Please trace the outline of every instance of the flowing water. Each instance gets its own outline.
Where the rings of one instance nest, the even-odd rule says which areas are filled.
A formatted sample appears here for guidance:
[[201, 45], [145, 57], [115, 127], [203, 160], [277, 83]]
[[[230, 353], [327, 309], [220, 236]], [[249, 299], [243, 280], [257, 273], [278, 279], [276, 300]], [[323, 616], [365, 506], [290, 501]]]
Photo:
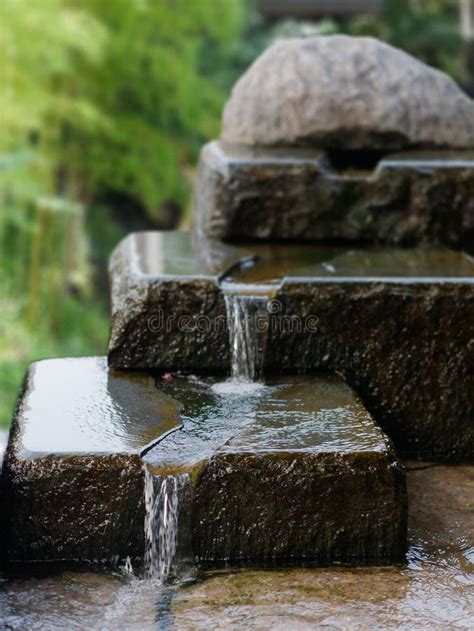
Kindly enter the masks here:
[[[178, 546], [178, 524], [180, 508], [180, 491], [186, 483], [187, 474], [175, 475], [153, 474], [145, 464], [145, 573], [150, 578], [157, 578], [162, 584], [167, 581], [173, 568]], [[262, 378], [263, 361], [267, 328], [267, 297], [234, 293], [225, 293], [225, 300], [227, 309], [231, 356], [231, 381], [227, 386], [232, 386], [238, 383], [252, 383]], [[221, 435], [226, 433], [232, 435], [236, 430], [234, 423], [227, 428], [222, 428]], [[245, 401], [237, 406], [240, 414], [249, 401]], [[225, 424], [228, 420], [228, 413], [221, 416]], [[237, 394], [227, 388], [225, 395]], [[245, 421], [241, 419], [244, 426]]]
[[224, 392], [219, 392], [222, 383], [190, 377], [175, 376], [171, 381], [163, 383], [158, 390], [179, 400], [184, 405], [181, 417], [183, 426], [165, 437], [143, 456], [145, 476], [145, 576], [158, 579], [162, 585], [172, 578], [186, 574], [191, 563], [190, 532], [191, 509], [187, 502], [192, 486], [188, 473], [182, 471], [200, 461], [208, 460], [218, 448], [254, 420], [258, 407], [258, 401], [262, 392], [270, 389], [262, 384], [252, 383], [244, 384], [232, 381], [224, 382]]
[[149, 470], [166, 475], [191, 471], [217, 454], [228, 453], [300, 452], [333, 451], [348, 453], [382, 449], [385, 445], [382, 433], [349, 387], [335, 375], [266, 376], [265, 382], [244, 384], [228, 380], [223, 382], [211, 377], [176, 376], [158, 386], [161, 392], [182, 401], [182, 427], [164, 437], [156, 446], [148, 451], [144, 457]]
[[233, 293], [228, 290], [224, 293], [227, 312], [231, 358], [231, 378], [236, 381], [253, 382], [262, 379], [264, 355], [268, 324], [268, 313], [267, 309], [268, 299], [267, 295], [250, 295], [242, 293]]
[[176, 555], [178, 544], [179, 493], [186, 483], [187, 475], [173, 476], [167, 476], [155, 475], [145, 467], [145, 552], [144, 556], [145, 572], [148, 578], [157, 578], [163, 584], [171, 574]]

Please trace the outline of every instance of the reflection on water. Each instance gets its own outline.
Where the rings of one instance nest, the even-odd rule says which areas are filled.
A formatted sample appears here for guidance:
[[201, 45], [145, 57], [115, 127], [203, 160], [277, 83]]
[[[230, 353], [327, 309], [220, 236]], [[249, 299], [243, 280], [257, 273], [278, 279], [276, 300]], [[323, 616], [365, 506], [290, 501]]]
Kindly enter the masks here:
[[326, 272], [335, 276], [364, 277], [404, 277], [410, 280], [415, 278], [424, 279], [474, 279], [474, 262], [472, 258], [461, 252], [455, 252], [446, 248], [432, 247], [420, 247], [410, 250], [395, 248], [350, 249], [332, 259], [325, 267]]
[[174, 472], [187, 469], [219, 453], [256, 453], [284, 451], [305, 452], [321, 452], [337, 450], [342, 453], [358, 451], [381, 451], [386, 449], [385, 437], [350, 388], [338, 376], [321, 374], [316, 376], [269, 377], [265, 384], [243, 384], [236, 381], [218, 382], [211, 378], [176, 377], [160, 384], [159, 389], [181, 402], [183, 407], [182, 418], [183, 426], [167, 436], [145, 455], [145, 461], [157, 472]]
[[155, 580], [145, 580], [117, 574], [66, 573], [51, 577], [10, 580], [0, 585], [0, 626], [16, 629], [101, 629], [105, 630], [198, 629], [311, 629], [318, 628], [341, 629], [472, 629], [474, 625], [473, 593], [474, 585], [473, 545], [474, 539], [473, 524], [474, 466], [457, 467], [439, 466], [417, 470], [417, 463], [408, 463], [408, 485], [410, 504], [409, 528], [410, 546], [407, 566], [376, 568], [313, 568], [266, 571], [236, 570], [203, 573], [197, 581], [163, 587]]
[[333, 279], [341, 280], [360, 279], [383, 279], [394, 282], [427, 282], [449, 280], [453, 282], [474, 282], [474, 260], [468, 255], [441, 247], [426, 246], [412, 249], [369, 247], [363, 248], [331, 247], [311, 245], [275, 244], [258, 245], [252, 244], [246, 246], [257, 258], [256, 264], [233, 272], [227, 279], [238, 285], [253, 284], [267, 286], [279, 286], [284, 280]]
[[132, 272], [138, 275], [163, 278], [186, 277], [216, 278], [240, 261], [246, 260], [250, 254], [242, 249], [218, 241], [206, 239], [198, 240], [193, 238], [189, 232], [173, 231], [148, 231], [129, 234], [116, 249], [121, 251], [125, 250]]
[[21, 447], [32, 457], [40, 457], [50, 454], [88, 454], [113, 452], [124, 453], [137, 453], [148, 444], [180, 424], [180, 404], [163, 392], [157, 392], [152, 377], [143, 373], [108, 371], [106, 357], [88, 357], [84, 358], [46, 360], [34, 364], [28, 382], [28, 388], [20, 413], [22, 429]]
[[338, 247], [308, 244], [282, 244], [250, 243], [245, 247], [254, 254], [256, 261], [254, 265], [247, 265], [227, 276], [226, 280], [231, 284], [237, 285], [241, 284], [246, 285], [251, 284], [268, 288], [272, 286], [278, 286], [282, 281], [284, 277], [302, 276], [317, 276], [324, 272], [323, 263], [329, 261], [346, 250]]

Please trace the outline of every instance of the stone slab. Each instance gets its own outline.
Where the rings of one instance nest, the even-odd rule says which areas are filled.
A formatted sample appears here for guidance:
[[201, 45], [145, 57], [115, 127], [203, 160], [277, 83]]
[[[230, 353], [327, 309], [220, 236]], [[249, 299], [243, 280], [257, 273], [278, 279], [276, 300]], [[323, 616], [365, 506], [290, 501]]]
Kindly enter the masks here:
[[183, 402], [183, 427], [171, 433], [146, 454], [145, 460], [153, 474], [161, 476], [188, 474], [190, 482], [177, 523], [190, 523], [193, 557], [203, 563], [277, 563], [302, 561], [382, 564], [403, 560], [406, 549], [406, 493], [404, 472], [394, 453], [392, 445], [348, 385], [336, 375], [271, 377], [263, 384], [246, 384], [194, 378], [174, 377], [159, 388]]
[[297, 149], [255, 149], [212, 141], [202, 149], [195, 187], [196, 229], [210, 237], [235, 241], [248, 239], [365, 242], [410, 245], [428, 241], [441, 243], [474, 252], [474, 153], [470, 151], [408, 152], [382, 156], [374, 168], [347, 168], [340, 171], [332, 166], [330, 154], [319, 150]]
[[[461, 253], [439, 248], [398, 249], [325, 247], [285, 245], [247, 244], [241, 252], [242, 262], [257, 257], [260, 262], [238, 274], [229, 271], [218, 278], [193, 278], [191, 269], [181, 276], [146, 275], [133, 273], [124, 241], [112, 258], [112, 330], [109, 358], [110, 366], [124, 368], [156, 368], [168, 371], [223, 373], [229, 371], [230, 361], [223, 283], [241, 284], [249, 292], [258, 285], [268, 291], [277, 311], [272, 317], [276, 321], [270, 330], [265, 361], [265, 371], [329, 369], [340, 371], [360, 394], [377, 421], [394, 441], [397, 449], [407, 454], [456, 460], [471, 460], [474, 452], [474, 372], [472, 363], [474, 331], [474, 265], [471, 258]], [[155, 234], [141, 237], [140, 247], [155, 252], [160, 243]], [[192, 251], [191, 238], [182, 237], [185, 251]], [[147, 295], [143, 301], [137, 302], [134, 295], [141, 292]]]
[[[29, 368], [14, 418], [4, 467], [7, 515], [6, 565], [36, 562], [117, 565], [129, 557], [136, 567], [142, 564], [144, 548], [144, 464], [165, 475], [189, 472], [193, 485], [191, 513], [193, 556], [213, 563], [223, 559], [256, 561], [311, 558], [324, 562], [336, 561], [382, 563], [401, 559], [405, 550], [406, 522], [405, 478], [391, 444], [346, 384], [335, 376], [273, 378], [268, 386], [252, 385], [247, 393], [240, 384], [202, 382], [195, 378], [176, 378], [156, 384], [148, 374], [115, 372], [107, 368], [103, 357], [38, 361]], [[268, 538], [270, 528], [275, 536]]]
[[144, 518], [143, 490], [144, 475], [140, 454], [151, 443], [180, 424], [180, 406], [175, 400], [156, 390], [153, 379], [149, 375], [137, 373], [125, 374], [108, 370], [105, 357], [43, 360], [30, 365], [13, 420], [4, 468], [7, 537], [6, 554], [8, 563], [37, 562], [41, 561], [115, 564], [128, 556], [133, 559], [142, 558], [144, 546], [143, 524]]

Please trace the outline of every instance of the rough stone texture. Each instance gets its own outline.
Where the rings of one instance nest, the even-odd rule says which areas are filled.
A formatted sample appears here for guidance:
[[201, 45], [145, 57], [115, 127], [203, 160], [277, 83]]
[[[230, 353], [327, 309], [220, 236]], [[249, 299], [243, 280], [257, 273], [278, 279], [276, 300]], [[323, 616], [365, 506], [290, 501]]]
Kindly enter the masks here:
[[190, 481], [184, 499], [180, 499], [179, 524], [191, 521], [193, 557], [203, 562], [237, 562], [256, 563], [311, 560], [321, 563], [339, 562], [376, 564], [401, 561], [406, 551], [406, 492], [404, 471], [394, 454], [393, 447], [349, 386], [336, 374], [272, 376], [257, 390], [206, 380], [174, 378], [160, 387], [183, 402], [183, 427], [163, 439], [146, 455], [145, 462], [159, 476], [188, 472]]
[[[267, 344], [266, 371], [325, 369], [339, 370], [359, 392], [376, 420], [394, 441], [396, 448], [405, 453], [455, 460], [472, 460], [474, 451], [474, 370], [472, 358], [474, 354], [474, 280], [471, 260], [458, 253], [440, 251], [439, 256], [454, 260], [454, 271], [423, 262], [415, 256], [414, 271], [409, 269], [410, 251], [393, 250], [394, 261], [400, 264], [406, 259], [408, 267], [386, 270], [391, 251], [374, 252], [361, 250], [366, 265], [354, 270], [344, 257], [327, 257], [326, 262], [298, 276], [294, 271], [285, 282], [286, 274], [280, 270], [281, 282], [274, 288], [282, 309], [274, 317], [297, 316], [303, 319], [310, 315], [319, 318], [318, 331], [291, 332], [278, 327]], [[125, 310], [120, 317], [127, 324], [119, 346], [112, 348], [108, 356], [112, 365], [125, 368], [153, 368], [221, 373], [228, 371], [230, 363], [228, 333], [225, 323], [225, 303], [218, 284], [187, 277], [181, 280], [150, 280], [149, 297], [141, 312], [130, 317]], [[160, 307], [177, 322], [182, 314], [207, 316], [205, 333], [198, 331], [195, 319], [190, 333], [155, 331], [145, 328], [150, 318], [158, 317]], [[381, 255], [386, 267], [377, 266]]]
[[[226, 337], [209, 335], [208, 323], [222, 319], [221, 330], [225, 330], [225, 302], [218, 285], [220, 276], [248, 256], [244, 251], [208, 241], [194, 248], [187, 233], [181, 233], [176, 240], [176, 233], [156, 233], [129, 234], [117, 247], [112, 255], [109, 268], [111, 287], [111, 330], [108, 355], [110, 366], [122, 368], [167, 366], [168, 358], [162, 355], [163, 348], [176, 348], [174, 368], [198, 370], [203, 366], [202, 359], [212, 355], [219, 356], [228, 354]], [[172, 261], [178, 261], [180, 265], [174, 265]]]
[[40, 562], [55, 562], [115, 565], [129, 557], [135, 561], [143, 557], [144, 535], [143, 475], [139, 455], [121, 455], [96, 456], [46, 457], [38, 461], [20, 460], [13, 455], [9, 458], [7, 473], [7, 508], [9, 515], [7, 549], [7, 560], [9, 564]]
[[[224, 298], [215, 282], [211, 280], [182, 280], [157, 280], [149, 285], [146, 298], [141, 304], [141, 308], [132, 314], [127, 307], [123, 308], [114, 307], [117, 303], [113, 302], [112, 330], [108, 357], [110, 366], [120, 368], [157, 367], [167, 369], [195, 370], [206, 369], [209, 356], [218, 357], [228, 357], [228, 344], [227, 335], [210, 335], [207, 322], [215, 322], [217, 318], [224, 320], [226, 315]], [[202, 332], [198, 328], [198, 323], [202, 323]]]
[[373, 38], [336, 35], [335, 36], [285, 40], [276, 42], [258, 58], [236, 84], [224, 111], [222, 139], [234, 143], [261, 145], [313, 144], [319, 146], [342, 148], [400, 148], [408, 146], [474, 147], [474, 104], [447, 75], [426, 65], [404, 52]]
[[433, 466], [407, 462], [407, 479], [409, 506], [408, 527], [409, 541], [408, 564], [386, 568], [311, 567], [263, 570], [239, 569], [208, 573], [203, 580], [178, 593], [173, 603], [174, 623], [177, 627], [204, 630], [219, 624], [227, 628], [342, 629], [441, 629], [472, 626], [472, 547], [474, 543], [474, 467]]
[[406, 511], [405, 478], [393, 455], [372, 453], [348, 454], [329, 453], [317, 454], [289, 454], [229, 454], [215, 456], [204, 469], [196, 485], [193, 520], [193, 539], [195, 554], [203, 561], [253, 561], [314, 560], [320, 563], [342, 562], [347, 563], [387, 563], [403, 560], [406, 549]]
[[474, 152], [409, 152], [384, 156], [373, 170], [337, 170], [330, 164], [330, 155], [323, 152], [297, 149], [250, 149], [212, 142], [202, 149], [195, 187], [196, 229], [210, 237], [238, 241], [243, 239], [366, 242], [412, 245], [423, 241], [438, 242], [474, 252]]
[[32, 562], [102, 563], [113, 565], [127, 558], [142, 559], [144, 547], [144, 506], [143, 502], [144, 476], [140, 452], [148, 443], [179, 424], [179, 403], [157, 392], [152, 379], [146, 375], [115, 375], [107, 370], [105, 358], [82, 358], [40, 361], [29, 368], [13, 421], [4, 467], [6, 519], [6, 559], [9, 564]]
[[322, 368], [340, 371], [361, 396], [376, 420], [392, 439], [399, 452], [447, 459], [472, 461], [474, 450], [474, 284], [439, 283], [361, 282], [354, 281], [321, 283], [316, 280], [308, 283], [285, 283], [277, 297], [282, 306], [282, 315], [318, 314], [320, 331], [297, 336], [283, 332], [275, 334], [267, 344], [266, 370]]

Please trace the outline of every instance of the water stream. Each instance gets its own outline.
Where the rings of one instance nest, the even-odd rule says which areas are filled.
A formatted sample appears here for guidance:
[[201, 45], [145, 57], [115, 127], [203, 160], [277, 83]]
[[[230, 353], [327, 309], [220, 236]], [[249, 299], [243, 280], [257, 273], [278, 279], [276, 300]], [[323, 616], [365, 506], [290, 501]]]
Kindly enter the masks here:
[[145, 466], [145, 551], [144, 559], [146, 576], [150, 578], [156, 578], [164, 584], [171, 574], [176, 557], [178, 545], [179, 494], [185, 485], [188, 477], [185, 473], [177, 476], [171, 475], [165, 476], [155, 475]]
[[227, 312], [231, 358], [231, 378], [236, 381], [249, 382], [259, 381], [262, 377], [265, 347], [268, 327], [268, 313], [267, 309], [268, 299], [267, 295], [251, 295], [240, 293], [236, 293], [226, 290], [224, 294]]
[[[180, 491], [186, 483], [187, 474], [176, 475], [166, 475], [154, 474], [145, 465], [145, 572], [148, 577], [157, 579], [164, 584], [172, 572], [178, 548], [178, 521], [180, 509]], [[264, 354], [268, 325], [268, 296], [264, 294], [254, 295], [232, 291], [232, 284], [224, 293], [227, 311], [231, 360], [231, 380], [228, 385], [251, 384], [262, 379]]]

